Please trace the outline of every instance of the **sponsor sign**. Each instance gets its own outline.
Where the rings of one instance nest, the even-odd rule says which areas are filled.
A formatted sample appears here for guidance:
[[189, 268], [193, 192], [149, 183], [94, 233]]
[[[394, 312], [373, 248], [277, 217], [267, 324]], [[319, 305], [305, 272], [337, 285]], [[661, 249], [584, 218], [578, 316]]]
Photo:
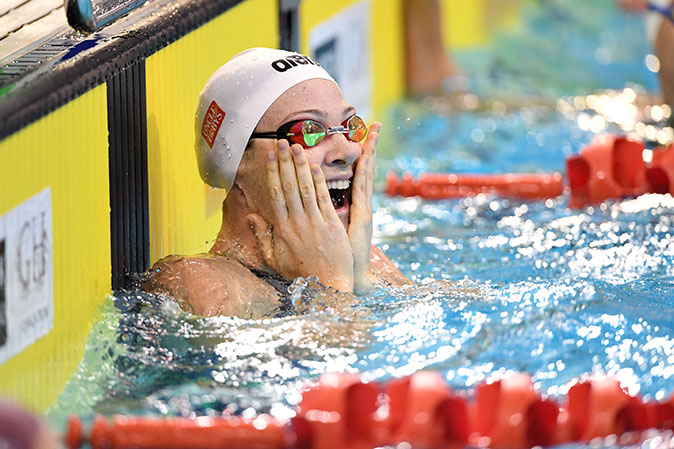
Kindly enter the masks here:
[[50, 188], [46, 188], [0, 217], [0, 363], [4, 362], [24, 349], [49, 332], [53, 325], [53, 248], [51, 202]]
[[355, 4], [316, 26], [309, 33], [309, 46], [310, 56], [324, 68], [338, 83], [346, 100], [357, 109], [358, 115], [366, 119], [371, 115], [372, 107], [371, 93], [372, 89], [371, 59], [369, 34], [370, 12], [370, 1], [366, 0]]
[[224, 119], [226, 114], [218, 105], [215, 101], [212, 101], [206, 113], [202, 124], [201, 135], [206, 141], [210, 148], [212, 148], [216, 137]]

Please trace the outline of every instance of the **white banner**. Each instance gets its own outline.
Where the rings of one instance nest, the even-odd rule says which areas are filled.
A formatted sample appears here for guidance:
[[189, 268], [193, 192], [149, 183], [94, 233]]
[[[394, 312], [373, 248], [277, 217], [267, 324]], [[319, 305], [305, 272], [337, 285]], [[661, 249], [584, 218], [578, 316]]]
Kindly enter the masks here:
[[50, 188], [46, 188], [0, 217], [0, 364], [20, 352], [50, 331], [53, 325], [53, 250], [51, 200]]
[[372, 114], [372, 102], [371, 98], [372, 86], [371, 61], [369, 32], [370, 12], [370, 1], [366, 0], [355, 4], [311, 29], [309, 37], [309, 55], [331, 74], [339, 84], [345, 99], [356, 108], [358, 115], [367, 120]]

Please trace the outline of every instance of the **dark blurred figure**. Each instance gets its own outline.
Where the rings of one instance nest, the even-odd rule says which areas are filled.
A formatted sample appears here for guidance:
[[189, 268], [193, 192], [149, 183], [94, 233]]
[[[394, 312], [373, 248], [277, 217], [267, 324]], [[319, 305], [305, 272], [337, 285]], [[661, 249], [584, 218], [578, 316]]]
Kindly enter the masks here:
[[54, 449], [58, 448], [58, 443], [54, 434], [44, 425], [42, 421], [24, 409], [11, 402], [4, 400], [0, 400], [0, 449]]

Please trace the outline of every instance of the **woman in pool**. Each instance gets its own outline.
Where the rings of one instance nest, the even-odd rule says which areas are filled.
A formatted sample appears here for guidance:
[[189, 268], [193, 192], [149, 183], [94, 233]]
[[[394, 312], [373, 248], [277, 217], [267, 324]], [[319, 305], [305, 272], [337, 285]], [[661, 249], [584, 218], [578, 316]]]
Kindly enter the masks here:
[[275, 309], [287, 307], [287, 287], [294, 278], [315, 275], [323, 285], [348, 293], [366, 291], [374, 283], [383, 282], [389, 285], [400, 285], [410, 282], [381, 251], [371, 245], [372, 223], [372, 186], [376, 146], [381, 125], [375, 122], [369, 129], [353, 108], [345, 101], [337, 84], [324, 69], [305, 56], [281, 50], [255, 48], [240, 53], [214, 73], [202, 91], [196, 116], [196, 151], [201, 176], [208, 185], [226, 189], [228, 193], [223, 205], [223, 220], [217, 239], [209, 254], [190, 257], [169, 256], [155, 264], [142, 286], [149, 291], [170, 295], [185, 309], [200, 315], [233, 315], [253, 317], [270, 313]]

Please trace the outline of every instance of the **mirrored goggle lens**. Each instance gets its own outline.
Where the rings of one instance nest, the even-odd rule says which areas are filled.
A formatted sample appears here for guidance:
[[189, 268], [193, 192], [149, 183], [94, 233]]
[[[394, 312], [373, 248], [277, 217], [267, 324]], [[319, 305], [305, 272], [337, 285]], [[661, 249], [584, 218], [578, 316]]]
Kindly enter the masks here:
[[311, 120], [305, 120], [302, 124], [302, 132], [304, 139], [304, 141], [308, 147], [312, 147], [316, 145], [322, 141], [326, 136], [326, 129], [321, 123]]
[[368, 132], [367, 126], [363, 120], [358, 116], [354, 115], [349, 119], [345, 125], [349, 129], [348, 136], [351, 141], [358, 142], [362, 141], [366, 136]]
[[297, 122], [292, 125], [288, 132], [289, 140], [293, 143], [298, 143], [306, 148], [315, 146], [325, 138], [327, 132], [324, 126], [320, 123], [313, 120], [303, 120]]

